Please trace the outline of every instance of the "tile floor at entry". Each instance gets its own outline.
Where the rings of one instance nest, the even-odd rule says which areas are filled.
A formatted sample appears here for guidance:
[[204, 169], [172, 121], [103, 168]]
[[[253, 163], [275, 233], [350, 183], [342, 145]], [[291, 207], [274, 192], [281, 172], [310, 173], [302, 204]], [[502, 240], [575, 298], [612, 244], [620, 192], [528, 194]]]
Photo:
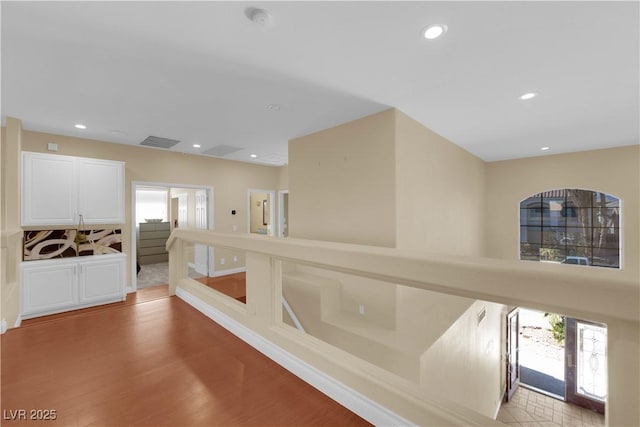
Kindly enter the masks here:
[[503, 404], [496, 419], [510, 426], [525, 427], [556, 427], [560, 426], [585, 427], [599, 427], [604, 426], [604, 416], [584, 408], [578, 407], [519, 386], [511, 401]]

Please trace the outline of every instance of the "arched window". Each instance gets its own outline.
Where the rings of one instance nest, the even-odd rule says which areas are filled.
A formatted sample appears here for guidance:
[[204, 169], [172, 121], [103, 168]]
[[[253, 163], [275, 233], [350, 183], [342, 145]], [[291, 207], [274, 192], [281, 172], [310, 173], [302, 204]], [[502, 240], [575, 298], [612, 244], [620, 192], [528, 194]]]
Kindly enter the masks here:
[[527, 198], [520, 203], [520, 259], [615, 268], [620, 268], [620, 200], [613, 196], [600, 192], [576, 189], [563, 189], [543, 192]]

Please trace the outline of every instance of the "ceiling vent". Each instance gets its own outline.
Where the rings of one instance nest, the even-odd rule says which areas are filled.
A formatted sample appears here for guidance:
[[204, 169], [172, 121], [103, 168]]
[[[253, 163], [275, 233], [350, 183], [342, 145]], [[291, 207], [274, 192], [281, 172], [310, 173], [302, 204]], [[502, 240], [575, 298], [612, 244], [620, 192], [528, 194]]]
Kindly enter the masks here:
[[243, 148], [225, 145], [218, 145], [208, 150], [203, 152], [203, 154], [219, 157], [223, 157], [232, 153], [243, 150]]
[[180, 142], [179, 140], [170, 139], [153, 136], [148, 136], [145, 140], [140, 143], [140, 145], [148, 146], [152, 147], [168, 149], [171, 148]]

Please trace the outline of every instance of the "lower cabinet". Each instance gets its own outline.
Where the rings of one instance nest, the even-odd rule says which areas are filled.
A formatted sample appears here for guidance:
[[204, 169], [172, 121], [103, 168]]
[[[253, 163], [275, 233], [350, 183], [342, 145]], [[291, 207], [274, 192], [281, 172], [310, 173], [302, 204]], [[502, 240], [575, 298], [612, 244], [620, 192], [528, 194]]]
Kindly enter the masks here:
[[21, 263], [21, 315], [23, 319], [57, 313], [102, 304], [125, 300], [125, 266], [126, 256], [122, 254], [114, 254], [64, 259], [33, 261], [29, 261]]

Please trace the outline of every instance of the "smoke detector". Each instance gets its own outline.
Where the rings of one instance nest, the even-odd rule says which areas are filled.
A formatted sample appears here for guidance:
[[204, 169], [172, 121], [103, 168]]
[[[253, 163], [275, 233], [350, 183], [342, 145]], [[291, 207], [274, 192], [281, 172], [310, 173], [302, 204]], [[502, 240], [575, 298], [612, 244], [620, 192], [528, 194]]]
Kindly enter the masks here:
[[271, 22], [271, 15], [265, 10], [251, 7], [251, 8], [246, 9], [245, 14], [252, 22], [261, 26], [268, 26]]

